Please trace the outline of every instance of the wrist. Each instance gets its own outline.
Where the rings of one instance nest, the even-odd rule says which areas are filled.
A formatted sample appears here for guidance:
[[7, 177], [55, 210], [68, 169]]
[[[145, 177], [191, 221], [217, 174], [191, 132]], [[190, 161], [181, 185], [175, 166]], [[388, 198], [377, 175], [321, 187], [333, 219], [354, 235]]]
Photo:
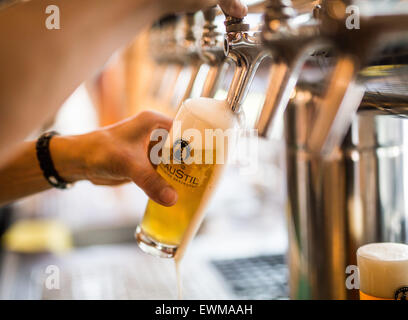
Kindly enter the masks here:
[[81, 136], [55, 136], [51, 139], [49, 147], [52, 160], [56, 171], [57, 171], [61, 178], [70, 183], [86, 179], [86, 161], [84, 155]]

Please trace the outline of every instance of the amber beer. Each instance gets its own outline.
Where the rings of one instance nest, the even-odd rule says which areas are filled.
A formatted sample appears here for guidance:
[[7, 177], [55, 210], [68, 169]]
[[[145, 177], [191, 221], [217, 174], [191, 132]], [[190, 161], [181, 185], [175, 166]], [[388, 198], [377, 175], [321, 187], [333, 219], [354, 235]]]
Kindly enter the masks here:
[[397, 243], [374, 243], [360, 247], [357, 251], [357, 258], [360, 280], [360, 300], [408, 300], [408, 245]]
[[[218, 181], [225, 163], [229, 145], [228, 136], [224, 136], [219, 139], [215, 137], [211, 137], [212, 142], [206, 141], [205, 129], [222, 129], [218, 133], [234, 127], [236, 123], [234, 114], [229, 110], [226, 102], [207, 98], [190, 99], [184, 103], [175, 117], [175, 121], [163, 149], [162, 160], [169, 159], [171, 161], [164, 161], [158, 165], [157, 172], [178, 192], [178, 201], [174, 206], [170, 207], [163, 206], [151, 200], [148, 201], [143, 220], [136, 230], [136, 237], [139, 247], [145, 252], [162, 257], [174, 257], [179, 248], [183, 243], [183, 249], [196, 232], [203, 217], [203, 211]], [[179, 133], [175, 132], [175, 123], [180, 123]], [[191, 135], [191, 129], [199, 133], [199, 137]], [[198, 141], [201, 136], [202, 141]]]

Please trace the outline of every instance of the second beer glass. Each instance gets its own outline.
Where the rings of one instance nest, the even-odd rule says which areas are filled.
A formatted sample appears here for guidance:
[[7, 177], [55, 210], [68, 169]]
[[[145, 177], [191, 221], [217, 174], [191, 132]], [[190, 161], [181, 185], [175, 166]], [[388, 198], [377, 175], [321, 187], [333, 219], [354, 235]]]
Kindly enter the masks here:
[[360, 280], [360, 300], [408, 300], [408, 245], [399, 243], [372, 243], [360, 247], [357, 251], [357, 256]]

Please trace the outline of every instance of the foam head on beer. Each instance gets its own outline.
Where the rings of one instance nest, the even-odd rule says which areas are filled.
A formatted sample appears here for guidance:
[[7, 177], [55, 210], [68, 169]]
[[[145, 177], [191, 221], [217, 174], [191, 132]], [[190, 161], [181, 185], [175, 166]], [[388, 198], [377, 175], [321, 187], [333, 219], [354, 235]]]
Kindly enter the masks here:
[[[394, 299], [398, 290], [408, 286], [408, 245], [397, 243], [374, 243], [360, 247], [357, 251], [357, 256], [360, 278], [360, 292], [362, 298]], [[406, 291], [403, 289], [401, 295]]]
[[[177, 150], [172, 149], [180, 147], [179, 140], [184, 142], [189, 145], [185, 148], [188, 154], [183, 153], [183, 161], [188, 164], [192, 163], [199, 164], [202, 162], [209, 164], [215, 163], [222, 164], [226, 163], [227, 152], [229, 148], [229, 144], [233, 138], [230, 134], [231, 130], [236, 124], [237, 116], [230, 110], [227, 101], [207, 98], [195, 98], [186, 100], [177, 114], [174, 121], [163, 151], [163, 157], [167, 156], [167, 160], [171, 159], [177, 162]], [[175, 154], [168, 154], [169, 151], [176, 151]]]
[[143, 220], [136, 232], [136, 238], [140, 247], [145, 251], [159, 256], [174, 257], [175, 251], [184, 252], [185, 244], [189, 242], [197, 230], [203, 217], [203, 210], [214, 190], [226, 161], [231, 139], [227, 131], [237, 125], [237, 115], [232, 112], [228, 106], [227, 102], [208, 98], [198, 98], [185, 101], [178, 112], [162, 149], [161, 162], [157, 167], [157, 172], [178, 192], [178, 201], [173, 207], [165, 207], [151, 200], [148, 202]]
[[209, 128], [220, 129], [228, 129], [232, 127], [236, 120], [236, 116], [229, 108], [228, 103], [224, 100], [218, 100], [210, 98], [205, 98], [201, 97], [201, 98], [190, 99], [185, 101], [176, 118], [181, 120], [186, 129], [193, 128], [198, 130], [204, 133], [204, 130]]

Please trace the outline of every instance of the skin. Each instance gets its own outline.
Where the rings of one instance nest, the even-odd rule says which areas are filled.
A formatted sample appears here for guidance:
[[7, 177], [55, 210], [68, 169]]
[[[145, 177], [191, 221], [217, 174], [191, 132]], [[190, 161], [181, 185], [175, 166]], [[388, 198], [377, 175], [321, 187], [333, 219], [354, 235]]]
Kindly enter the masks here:
[[[82, 82], [93, 75], [117, 49], [127, 44], [147, 25], [168, 13], [186, 11], [191, 12], [216, 4], [214, 0], [58, 0], [61, 16], [61, 30], [49, 30], [45, 28], [45, 8], [54, 2], [47, 0], [32, 0], [25, 3], [17, 4], [0, 11], [0, 108], [0, 205], [30, 194], [50, 188], [43, 176], [36, 157], [35, 142], [23, 142], [28, 135], [47, 121]], [[123, 122], [83, 135], [51, 138], [50, 149], [55, 168], [66, 181], [73, 182], [86, 179], [101, 185], [113, 185], [132, 181], [142, 188], [150, 198], [163, 205], [172, 206], [177, 200], [177, 193], [155, 171], [148, 158], [150, 132], [157, 128], [170, 129], [171, 119], [153, 112], [143, 112]], [[237, 0], [220, 0], [220, 4], [225, 12], [233, 16], [244, 17], [248, 9]]]

